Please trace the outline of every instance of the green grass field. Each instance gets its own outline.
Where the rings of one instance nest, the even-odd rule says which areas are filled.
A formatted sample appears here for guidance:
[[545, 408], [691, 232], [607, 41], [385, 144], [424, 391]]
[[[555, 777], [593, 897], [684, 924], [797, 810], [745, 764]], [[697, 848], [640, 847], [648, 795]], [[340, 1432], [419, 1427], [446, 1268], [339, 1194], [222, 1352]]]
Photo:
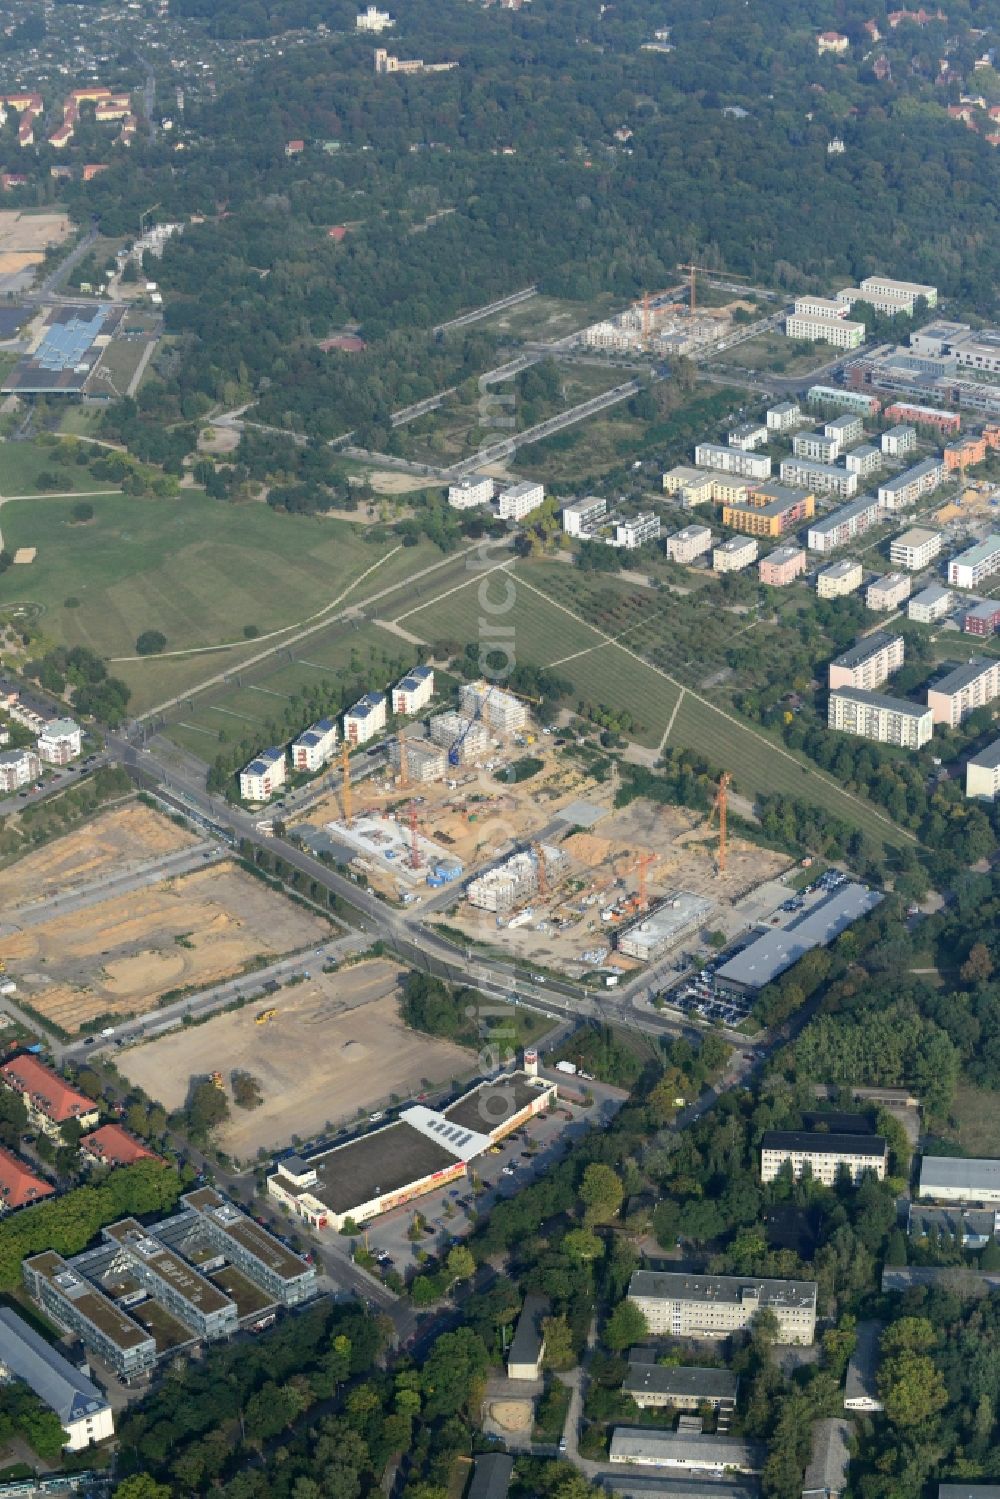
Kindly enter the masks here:
[[[42, 490], [38, 483], [38, 475], [43, 472], [55, 476], [59, 482], [53, 492], [78, 492], [82, 494], [106, 490], [110, 487], [106, 481], [97, 480], [81, 464], [60, 462], [66, 456], [62, 443], [46, 444], [5, 441], [0, 443], [0, 496], [32, 495], [49, 490], [51, 485]], [[1, 519], [5, 530], [12, 517], [12, 510], [6, 509]]]
[[[607, 294], [601, 294], [586, 302], [570, 301], [543, 295], [538, 295], [504, 311], [499, 312], [472, 325], [477, 330], [481, 329], [519, 339], [538, 339], [548, 341], [561, 338], [590, 324], [608, 317], [626, 304]], [[456, 330], [455, 337], [464, 334], [466, 329]]]
[[956, 1125], [958, 1142], [969, 1155], [975, 1157], [996, 1158], [1000, 1153], [1000, 1097], [996, 1092], [979, 1088], [969, 1083], [960, 1083], [957, 1089], [951, 1112]]

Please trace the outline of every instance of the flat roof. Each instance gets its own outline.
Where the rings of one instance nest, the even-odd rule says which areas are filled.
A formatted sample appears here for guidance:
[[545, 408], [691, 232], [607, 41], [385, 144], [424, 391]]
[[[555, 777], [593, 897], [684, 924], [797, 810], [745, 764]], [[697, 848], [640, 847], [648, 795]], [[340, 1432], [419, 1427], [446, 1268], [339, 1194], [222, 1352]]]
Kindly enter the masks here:
[[34, 1328], [9, 1308], [0, 1306], [0, 1362], [14, 1375], [27, 1383], [34, 1392], [59, 1418], [64, 1425], [95, 1415], [109, 1408], [108, 1403], [93, 1383], [67, 1361], [58, 1350], [43, 1339]]
[[785, 928], [768, 930], [717, 970], [717, 980], [760, 989], [788, 968], [806, 952], [819, 945], [826, 945], [855, 921], [875, 908], [883, 899], [882, 895], [857, 882], [848, 882], [828, 894]]
[[955, 557], [951, 559], [953, 563], [964, 565], [973, 565], [977, 562], [990, 559], [1000, 548], [1000, 535], [993, 533], [982, 541], [970, 547]]
[[146, 1263], [158, 1277], [165, 1282], [190, 1305], [205, 1313], [220, 1311], [233, 1304], [217, 1287], [196, 1271], [132, 1217], [107, 1227], [103, 1231], [107, 1238], [127, 1251], [134, 1260]]
[[760, 1489], [756, 1479], [729, 1474], [724, 1479], [686, 1474], [678, 1470], [675, 1477], [632, 1469], [620, 1464], [619, 1470], [605, 1476], [611, 1493], [624, 1499], [759, 1499]]
[[521, 1071], [482, 1083], [468, 1092], [442, 1111], [444, 1119], [461, 1128], [488, 1134], [500, 1127], [511, 1117], [535, 1101], [548, 1084], [541, 1087]]
[[928, 606], [946, 597], [951, 598], [952, 590], [946, 586], [936, 583], [932, 583], [911, 598], [910, 603], [922, 603]]
[[693, 1366], [666, 1366], [650, 1363], [630, 1362], [623, 1385], [624, 1392], [631, 1394], [651, 1393], [698, 1399], [735, 1400], [738, 1383], [737, 1376], [727, 1369]]
[[886, 1153], [886, 1142], [883, 1137], [871, 1134], [849, 1133], [837, 1133], [826, 1131], [787, 1131], [774, 1130], [765, 1132], [761, 1140], [761, 1150], [786, 1150], [809, 1154], [861, 1155], [883, 1160]]
[[892, 540], [891, 546], [902, 545], [913, 547], [919, 546], [940, 537], [941, 533], [932, 529], [916, 526], [908, 529]]
[[905, 717], [921, 719], [931, 712], [929, 707], [893, 696], [863, 689], [847, 686], [831, 689], [831, 699], [837, 698], [865, 705]]
[[690, 525], [672, 534], [667, 540], [690, 540], [701, 539], [706, 536], [711, 536], [711, 531], [709, 527], [702, 525]]
[[986, 1484], [954, 1483], [938, 1484], [938, 1499], [1000, 1499], [1000, 1485]]
[[396, 1122], [310, 1159], [305, 1163], [318, 1179], [310, 1186], [298, 1185], [283, 1174], [281, 1161], [277, 1165], [276, 1173], [282, 1189], [291, 1196], [310, 1194], [336, 1214], [343, 1214], [378, 1197], [395, 1192], [455, 1165], [457, 1157], [449, 1150], [421, 1134], [406, 1123]]
[[[728, 538], [716, 547], [717, 551], [729, 553], [739, 553], [749, 548], [754, 548], [757, 544], [756, 537], [739, 535]], [[747, 509], [752, 507], [733, 507]]]
[[871, 634], [863, 637], [831, 662], [833, 666], [853, 667], [866, 661], [887, 647], [902, 639], [883, 631], [876, 631]]
[[808, 528], [812, 531], [824, 533], [834, 530], [851, 519], [872, 510], [878, 510], [878, 501], [876, 497], [865, 495], [841, 507], [824, 517], [813, 520]]
[[740, 1467], [755, 1471], [762, 1469], [767, 1453], [767, 1443], [735, 1437], [670, 1431], [654, 1428], [631, 1428], [615, 1426], [609, 1450], [610, 1461], [637, 1461], [689, 1463], [693, 1466], [723, 1466]]
[[996, 666], [996, 660], [984, 657], [972, 657], [969, 662], [956, 667], [936, 682], [930, 684], [928, 692], [951, 695], [965, 688]]
[[760, 560], [775, 563], [781, 563], [804, 557], [804, 549], [798, 545], [788, 544], [774, 549]]
[[884, 490], [894, 490], [905, 487], [914, 480], [939, 469], [943, 471], [941, 461], [937, 459], [928, 459], [920, 462], [898, 475], [884, 481], [880, 487]]
[[939, 1156], [924, 1156], [921, 1161], [920, 1180], [920, 1193], [939, 1189], [964, 1189], [972, 1193], [983, 1190], [1000, 1191], [1000, 1160], [985, 1158], [962, 1158]]
[[861, 563], [854, 559], [844, 558], [823, 569], [819, 576], [826, 578], [843, 575], [861, 568]]
[[911, 1201], [908, 1216], [907, 1232], [914, 1237], [926, 1236], [931, 1230], [961, 1239], [970, 1236], [991, 1237], [1000, 1234], [1000, 1212], [996, 1207], [984, 1208], [971, 1208], [961, 1204], [942, 1206], [928, 1205], [919, 1201]]
[[91, 1285], [80, 1273], [72, 1269], [55, 1251], [46, 1251], [39, 1255], [28, 1258], [25, 1263], [50, 1283], [64, 1299], [122, 1350], [127, 1351], [147, 1342], [152, 1343], [151, 1335], [123, 1312], [106, 1296]]
[[210, 1187], [206, 1187], [185, 1195], [180, 1199], [210, 1221], [273, 1272], [286, 1280], [292, 1281], [303, 1275], [311, 1275], [314, 1269], [301, 1257], [289, 1250], [271, 1233]]
[[629, 1297], [740, 1305], [747, 1294], [756, 1294], [761, 1304], [806, 1308], [816, 1306], [817, 1283], [752, 1277], [705, 1275], [692, 1275], [682, 1272], [636, 1270], [631, 1277], [628, 1293]]

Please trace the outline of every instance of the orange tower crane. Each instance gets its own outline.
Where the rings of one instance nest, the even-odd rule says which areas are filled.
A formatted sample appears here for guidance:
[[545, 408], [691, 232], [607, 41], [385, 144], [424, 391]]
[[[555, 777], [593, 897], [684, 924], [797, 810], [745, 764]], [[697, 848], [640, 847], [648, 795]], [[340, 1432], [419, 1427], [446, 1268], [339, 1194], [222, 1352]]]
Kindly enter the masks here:
[[536, 863], [539, 895], [544, 899], [548, 894], [548, 881], [542, 847], [539, 843], [533, 843], [532, 848]]
[[352, 798], [350, 772], [350, 758], [349, 747], [346, 741], [342, 744], [341, 753], [342, 787], [341, 789], [343, 816], [346, 826], [350, 827], [352, 819]]
[[689, 311], [692, 315], [696, 312], [697, 299], [696, 273], [700, 271], [706, 274], [723, 275], [736, 280], [749, 280], [747, 276], [717, 268], [703, 266], [690, 263], [679, 265], [679, 270], [690, 272]]
[[410, 801], [408, 808], [408, 818], [410, 833], [411, 850], [410, 855], [410, 868], [417, 871], [421, 866], [422, 860], [419, 847], [418, 836], [418, 811], [416, 802]]
[[729, 771], [721, 773], [709, 818], [710, 827], [717, 810], [719, 821], [719, 846], [717, 864], [717, 874], [722, 875], [726, 870], [728, 843], [728, 829], [727, 824], [729, 787], [733, 778]]

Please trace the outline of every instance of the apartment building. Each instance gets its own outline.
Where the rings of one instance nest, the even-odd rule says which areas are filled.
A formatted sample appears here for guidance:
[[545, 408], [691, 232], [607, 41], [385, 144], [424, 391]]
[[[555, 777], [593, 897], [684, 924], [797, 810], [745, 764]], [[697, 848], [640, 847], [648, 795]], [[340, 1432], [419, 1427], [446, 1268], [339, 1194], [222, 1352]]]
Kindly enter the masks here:
[[783, 483], [811, 491], [837, 495], [845, 499], [850, 499], [856, 495], [859, 483], [857, 474], [835, 465], [795, 457], [781, 461], [780, 478]]
[[82, 732], [80, 726], [71, 718], [57, 718], [46, 722], [38, 738], [36, 747], [39, 758], [45, 763], [56, 765], [66, 765], [81, 754]]
[[462, 685], [459, 690], [459, 713], [470, 719], [481, 718], [492, 730], [505, 735], [511, 735], [523, 729], [527, 725], [528, 711], [526, 704], [512, 693], [481, 679], [475, 683]]
[[938, 299], [938, 290], [935, 286], [891, 279], [880, 275], [864, 278], [857, 289], [846, 289], [838, 293], [838, 300], [845, 300], [851, 305], [858, 300], [866, 301], [878, 311], [890, 313], [901, 310], [912, 312], [918, 300], [922, 298], [930, 308], [936, 307]]
[[849, 687], [871, 690], [881, 685], [889, 676], [903, 666], [905, 648], [903, 638], [881, 631], [860, 638], [857, 643], [829, 663], [829, 689]]
[[803, 548], [789, 545], [777, 548], [759, 562], [759, 577], [762, 584], [773, 587], [786, 587], [806, 572], [806, 554]]
[[966, 435], [945, 445], [943, 451], [944, 466], [948, 472], [960, 471], [985, 461], [987, 455], [988, 447], [985, 436]]
[[844, 413], [825, 422], [823, 429], [824, 435], [837, 441], [841, 452], [845, 451], [850, 445], [863, 441], [864, 436], [864, 426], [861, 416], [855, 413]]
[[808, 530], [807, 545], [811, 551], [829, 552], [864, 534], [879, 522], [879, 501], [873, 496], [863, 496], [851, 504], [842, 507], [823, 518], [813, 521]]
[[75, 1120], [83, 1130], [95, 1128], [100, 1112], [94, 1101], [71, 1086], [62, 1077], [31, 1054], [25, 1052], [0, 1066], [0, 1081], [9, 1088], [21, 1094], [32, 1124], [55, 1138], [61, 1139], [61, 1125]]
[[786, 318], [785, 331], [787, 336], [794, 339], [823, 342], [842, 349], [854, 349], [860, 347], [866, 336], [865, 324], [836, 316], [818, 316], [793, 313]]
[[916, 449], [917, 436], [916, 428], [910, 425], [896, 425], [881, 435], [881, 449], [884, 456], [901, 457]]
[[927, 459], [915, 465], [901, 474], [886, 480], [877, 490], [879, 502], [886, 511], [895, 511], [912, 506], [920, 496], [937, 488], [946, 478], [943, 462], [938, 459]]
[[465, 477], [448, 487], [448, 505], [457, 510], [465, 510], [492, 503], [494, 496], [494, 479], [485, 475], [474, 475]]
[[922, 527], [911, 527], [892, 540], [890, 547], [890, 562], [911, 571], [920, 571], [929, 566], [940, 553], [943, 539], [941, 533]]
[[380, 34], [396, 25], [395, 21], [388, 12], [383, 12], [373, 5], [369, 5], [365, 11], [356, 16], [356, 31]]
[[996, 601], [984, 600], [967, 610], [963, 616], [962, 627], [964, 633], [991, 639], [1000, 624], [1000, 605]]
[[698, 1411], [703, 1407], [734, 1413], [739, 1380], [737, 1376], [727, 1369], [690, 1366], [666, 1366], [653, 1362], [653, 1356], [639, 1357], [633, 1350], [622, 1387], [640, 1409], [660, 1409], [666, 1407], [679, 1411]]
[[807, 404], [814, 406], [836, 406], [842, 411], [850, 411], [869, 416], [876, 416], [881, 408], [881, 401], [873, 395], [846, 388], [817, 384], [810, 387], [806, 397]]
[[863, 579], [863, 569], [861, 563], [852, 559], [842, 559], [819, 573], [816, 580], [817, 596], [824, 599], [832, 599], [846, 596], [855, 591], [861, 586]]
[[978, 588], [985, 580], [1000, 571], [1000, 534], [991, 534], [983, 542], [976, 544], [948, 562], [948, 582], [953, 587], [968, 589]]
[[387, 699], [385, 694], [380, 692], [368, 692], [351, 707], [344, 715], [344, 739], [352, 746], [360, 745], [367, 742], [385, 729], [387, 720]]
[[935, 583], [928, 586], [910, 600], [907, 607], [907, 615], [910, 620], [927, 624], [935, 623], [949, 614], [953, 604], [953, 595], [949, 589]]
[[847, 471], [858, 475], [859, 480], [868, 478], [882, 467], [882, 455], [879, 449], [871, 444], [865, 443], [845, 453], [844, 460]]
[[755, 537], [738, 536], [729, 538], [713, 548], [712, 559], [712, 567], [718, 573], [740, 572], [757, 560], [758, 544]]
[[691, 563], [712, 549], [713, 537], [709, 527], [693, 525], [684, 528], [667, 538], [667, 554], [670, 559], [682, 565]]
[[990, 801], [995, 801], [1000, 790], [1000, 738], [967, 760], [965, 793], [967, 798], [975, 798]]
[[112, 1408], [96, 1386], [19, 1315], [6, 1306], [0, 1310], [0, 1381], [22, 1380], [57, 1417], [65, 1432], [64, 1450], [75, 1453], [114, 1435]]
[[501, 519], [519, 521], [539, 507], [545, 498], [543, 485], [532, 481], [524, 480], [500, 488], [498, 495], [498, 514]]
[[91, 1284], [54, 1251], [47, 1251], [26, 1259], [22, 1265], [23, 1278], [30, 1295], [57, 1324], [81, 1339], [87, 1348], [94, 1351], [126, 1382], [153, 1369], [157, 1358], [157, 1347], [153, 1336], [106, 1295]]
[[[438, 715], [430, 720], [430, 730], [432, 741], [445, 750], [455, 749], [461, 764], [474, 762], [484, 756], [489, 747], [490, 737], [486, 726], [452, 710]], [[408, 769], [414, 751], [408, 747]]]
[[659, 517], [650, 512], [643, 512], [630, 519], [616, 524], [615, 531], [614, 545], [629, 550], [637, 549], [649, 542], [660, 539], [661, 523]]
[[769, 432], [783, 433], [792, 430], [804, 419], [798, 402], [786, 401], [768, 409], [765, 416], [766, 425]]
[[333, 757], [338, 739], [337, 722], [332, 718], [323, 718], [309, 727], [291, 744], [291, 758], [293, 771], [301, 773], [315, 773], [322, 769]]
[[841, 447], [839, 439], [835, 436], [828, 436], [823, 432], [813, 431], [802, 433], [796, 433], [792, 441], [792, 450], [795, 457], [832, 465], [840, 455]]
[[907, 575], [900, 573], [890, 573], [874, 580], [867, 588], [865, 600], [867, 608], [881, 612], [895, 611], [909, 596], [911, 591], [911, 580]]
[[317, 1271], [315, 1266], [285, 1247], [280, 1240], [213, 1188], [206, 1186], [183, 1196], [181, 1200], [186, 1209], [197, 1215], [198, 1225], [215, 1248], [233, 1265], [266, 1290], [273, 1300], [285, 1306], [299, 1305], [316, 1294]]
[[7, 1212], [31, 1205], [54, 1194], [55, 1188], [33, 1171], [14, 1153], [0, 1146], [0, 1212]]
[[840, 303], [833, 299], [817, 295], [808, 295], [795, 299], [793, 308], [794, 314], [806, 317], [833, 318], [843, 318], [846, 314], [846, 308]]
[[743, 451], [751, 451], [766, 444], [768, 440], [768, 430], [766, 424], [755, 421], [749, 421], [741, 424], [727, 433], [727, 443], [729, 447], [739, 449]]
[[683, 508], [693, 508], [699, 504], [708, 503], [712, 498], [712, 472], [687, 465], [677, 465], [672, 469], [662, 475], [662, 485], [664, 492], [676, 498]]
[[243, 801], [259, 803], [268, 801], [285, 783], [287, 775], [287, 763], [284, 748], [274, 746], [264, 750], [245, 766], [239, 777], [240, 796]]
[[845, 1172], [855, 1186], [869, 1172], [880, 1181], [885, 1178], [888, 1155], [885, 1138], [875, 1135], [774, 1130], [765, 1132], [761, 1142], [761, 1179], [764, 1184], [771, 1182], [789, 1165], [796, 1181], [807, 1174], [826, 1185], [833, 1187]]
[[770, 1310], [777, 1318], [780, 1343], [812, 1344], [815, 1334], [817, 1283], [732, 1276], [720, 1276], [638, 1270], [632, 1274], [627, 1297], [645, 1316], [650, 1333], [656, 1336], [722, 1338], [749, 1327], [761, 1310]]
[[967, 663], [955, 668], [928, 690], [928, 706], [932, 713], [934, 723], [955, 727], [979, 707], [986, 706], [1000, 696], [1000, 661], [982, 657], [974, 657]]
[[918, 427], [922, 426], [930, 428], [940, 434], [952, 436], [959, 432], [961, 423], [960, 413], [908, 402], [896, 402], [887, 407], [884, 414], [887, 419], [912, 425]]
[[127, 1218], [102, 1230], [103, 1237], [114, 1250], [116, 1267], [140, 1284], [169, 1312], [198, 1336], [207, 1340], [215, 1339], [236, 1331], [239, 1319], [236, 1303], [213, 1283], [146, 1229], [134, 1218]]
[[394, 714], [412, 716], [420, 712], [431, 701], [434, 691], [434, 669], [426, 665], [417, 665], [392, 688], [392, 710]]
[[117, 1123], [109, 1123], [88, 1134], [82, 1136], [79, 1142], [80, 1152], [85, 1161], [115, 1167], [131, 1165], [143, 1160], [157, 1160], [161, 1159]]
[[696, 445], [694, 457], [696, 467], [713, 469], [736, 476], [753, 479], [768, 479], [771, 474], [771, 460], [768, 455], [712, 443], [703, 442]]
[[932, 738], [934, 720], [930, 709], [905, 700], [861, 689], [846, 687], [830, 692], [828, 711], [828, 727], [833, 730], [908, 749], [919, 749]]
[[722, 519], [724, 525], [753, 536], [776, 538], [812, 519], [815, 512], [815, 498], [810, 492], [773, 483], [753, 487], [748, 493], [746, 503], [724, 504]]
[[[605, 497], [587, 496], [567, 503], [562, 509], [562, 526], [565, 533], [572, 536], [586, 536], [603, 524], [607, 516], [607, 501]], [[663, 488], [667, 489], [665, 474]]]
[[33, 782], [41, 773], [41, 763], [37, 754], [30, 748], [0, 751], [0, 792], [10, 793]]

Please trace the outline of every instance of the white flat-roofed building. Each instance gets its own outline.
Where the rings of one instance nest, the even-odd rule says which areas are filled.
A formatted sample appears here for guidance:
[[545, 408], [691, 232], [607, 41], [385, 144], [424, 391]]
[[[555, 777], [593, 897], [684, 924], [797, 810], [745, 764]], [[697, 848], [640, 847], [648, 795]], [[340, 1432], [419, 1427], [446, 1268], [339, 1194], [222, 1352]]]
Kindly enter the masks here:
[[831, 691], [828, 708], [828, 725], [830, 729], [907, 749], [919, 749], [932, 738], [933, 719], [930, 709], [906, 700], [862, 689], [846, 687]]
[[627, 1297], [644, 1315], [651, 1335], [657, 1336], [722, 1338], [749, 1327], [762, 1309], [772, 1311], [778, 1322], [780, 1343], [812, 1344], [815, 1332], [817, 1283], [735, 1276], [693, 1275], [685, 1273], [638, 1270], [632, 1274]]
[[976, 588], [988, 578], [1000, 571], [1000, 535], [992, 534], [982, 542], [972, 546], [958, 556], [950, 560], [948, 566], [948, 582], [953, 587], [968, 589]]
[[646, 1428], [615, 1426], [609, 1448], [609, 1456], [611, 1464], [632, 1464], [676, 1471], [688, 1471], [719, 1475], [728, 1472], [754, 1474], [762, 1471], [767, 1455], [767, 1443], [737, 1437]]
[[880, 469], [882, 465], [882, 455], [879, 449], [871, 444], [866, 443], [860, 445], [844, 454], [845, 467], [849, 472], [858, 474], [859, 479], [864, 479], [869, 477]]
[[867, 1172], [880, 1180], [884, 1180], [887, 1163], [887, 1147], [884, 1137], [872, 1135], [777, 1130], [764, 1132], [761, 1143], [761, 1179], [764, 1184], [775, 1180], [787, 1165], [791, 1165], [793, 1179], [798, 1180], [807, 1174], [826, 1185], [833, 1186], [845, 1171], [855, 1186]]
[[41, 772], [41, 763], [37, 754], [30, 748], [0, 751], [0, 792], [12, 792], [36, 780]]
[[765, 479], [771, 476], [771, 460], [769, 456], [713, 443], [703, 442], [695, 445], [695, 467], [712, 469], [746, 478]]
[[359, 745], [367, 742], [385, 729], [387, 718], [387, 699], [385, 693], [377, 692], [368, 692], [344, 714], [344, 738], [350, 745]]
[[650, 512], [643, 512], [630, 519], [616, 524], [614, 545], [629, 550], [634, 550], [649, 542], [660, 539], [661, 523], [659, 517]]
[[903, 638], [880, 631], [863, 637], [853, 646], [829, 663], [829, 688], [853, 687], [870, 690], [879, 686], [895, 671], [903, 665], [905, 648]]
[[847, 310], [845, 305], [833, 299], [820, 296], [803, 296], [795, 299], [793, 309], [795, 315], [803, 317], [834, 318], [842, 318], [846, 316]]
[[333, 719], [325, 718], [318, 721], [300, 735], [291, 745], [292, 769], [297, 772], [318, 772], [332, 759], [338, 740], [337, 722]]
[[767, 410], [765, 419], [768, 430], [774, 432], [786, 432], [793, 429], [804, 419], [799, 404], [791, 400], [777, 404]]
[[930, 308], [936, 307], [938, 300], [938, 289], [932, 285], [892, 279], [881, 275], [873, 275], [863, 279], [860, 284], [860, 291], [868, 297], [872, 296], [896, 298], [906, 303], [908, 311], [912, 311], [917, 301], [922, 297]]
[[485, 475], [473, 475], [464, 477], [457, 483], [450, 485], [448, 491], [448, 502], [451, 507], [461, 511], [492, 503], [494, 496], [494, 479]]
[[1000, 1204], [1000, 1159], [940, 1157], [924, 1155], [921, 1161], [918, 1194], [919, 1198], [943, 1203]]
[[809, 316], [793, 313], [786, 318], [785, 331], [787, 336], [794, 339], [824, 342], [841, 349], [853, 349], [861, 346], [865, 339], [866, 329], [863, 323], [851, 321], [845, 317]]
[[890, 543], [890, 560], [894, 565], [903, 567], [910, 571], [922, 571], [940, 554], [942, 543], [941, 533], [922, 527], [912, 527], [899, 535]]
[[544, 487], [541, 483], [526, 480], [502, 486], [498, 494], [498, 513], [500, 518], [516, 521], [521, 520], [540, 506], [545, 498]]
[[417, 714], [431, 701], [434, 691], [434, 672], [432, 667], [422, 664], [415, 667], [392, 688], [392, 710], [394, 714], [409, 716]]
[[907, 615], [910, 620], [927, 624], [936, 622], [946, 617], [953, 607], [953, 595], [950, 589], [936, 583], [930, 585], [911, 598], [907, 607]]
[[755, 537], [743, 536], [735, 536], [729, 538], [715, 547], [712, 556], [712, 567], [718, 573], [725, 573], [742, 571], [758, 559], [758, 543]]
[[[607, 501], [605, 497], [588, 496], [568, 502], [562, 509], [562, 525], [565, 533], [572, 536], [585, 536], [605, 522], [607, 515]], [[664, 487], [666, 487], [666, 476], [664, 476]]]
[[1000, 790], [1000, 739], [969, 758], [966, 768], [966, 797], [990, 801], [995, 801]]
[[239, 782], [241, 799], [248, 802], [266, 802], [286, 783], [287, 763], [285, 751], [282, 747], [271, 747], [259, 753], [240, 773]]
[[908, 425], [897, 425], [884, 432], [881, 436], [881, 449], [883, 454], [887, 456], [900, 457], [916, 449], [917, 435], [915, 427]]
[[378, 10], [376, 6], [370, 4], [364, 12], [356, 15], [356, 30], [363, 32], [379, 34], [395, 26], [395, 20], [389, 13]]
[[886, 612], [895, 610], [909, 597], [911, 590], [911, 578], [903, 573], [890, 573], [876, 579], [867, 587], [865, 600], [867, 608], [875, 611]]
[[664, 492], [676, 497], [684, 508], [692, 508], [699, 504], [708, 503], [712, 498], [712, 471], [701, 469], [688, 465], [676, 465], [673, 469], [663, 474], [662, 483]]
[[908, 507], [924, 494], [936, 489], [944, 481], [946, 474], [943, 462], [939, 459], [927, 459], [915, 465], [901, 474], [887, 480], [878, 487], [878, 501], [886, 511], [894, 511]]
[[864, 436], [864, 428], [861, 416], [855, 413], [844, 413], [824, 423], [823, 431], [826, 436], [838, 440], [841, 452], [852, 444], [862, 441]]
[[927, 699], [935, 724], [943, 724], [949, 727], [956, 727], [975, 710], [990, 704], [1000, 695], [1000, 660], [974, 656], [968, 663], [955, 668], [928, 690]]
[[36, 747], [39, 758], [45, 763], [57, 765], [65, 765], [81, 754], [82, 731], [78, 723], [69, 718], [57, 718], [46, 722], [38, 738]]
[[861, 587], [864, 575], [861, 563], [852, 559], [842, 559], [819, 573], [816, 580], [817, 596], [824, 599], [830, 599], [847, 596]]
[[857, 474], [835, 465], [795, 457], [781, 461], [780, 478], [783, 483], [818, 493], [835, 494], [845, 499], [850, 499], [857, 494], [859, 482]]
[[828, 552], [847, 544], [856, 537], [862, 535], [878, 523], [879, 507], [877, 499], [871, 496], [863, 496], [851, 504], [844, 506], [824, 517], [814, 520], [808, 528], [807, 545], [811, 551]]
[[767, 929], [717, 970], [717, 982], [722, 990], [744, 994], [758, 991], [783, 973], [807, 952], [819, 946], [826, 946], [856, 921], [874, 910], [883, 899], [882, 895], [857, 882], [852, 881], [828, 892], [801, 914], [793, 918], [783, 927]]
[[66, 1435], [65, 1449], [75, 1453], [114, 1435], [112, 1408], [96, 1386], [10, 1308], [2, 1307], [0, 1311], [0, 1380], [19, 1379], [29, 1386], [37, 1397], [57, 1416]]
[[751, 451], [766, 444], [768, 439], [768, 430], [766, 424], [756, 421], [749, 421], [741, 424], [727, 433], [727, 443], [729, 447], [737, 448], [743, 451]]
[[840, 455], [841, 447], [839, 439], [835, 436], [829, 436], [822, 432], [813, 431], [795, 434], [792, 441], [792, 450], [795, 457], [832, 465]]
[[686, 527], [667, 538], [667, 554], [670, 559], [680, 564], [689, 564], [712, 549], [713, 537], [709, 527], [696, 525]]

